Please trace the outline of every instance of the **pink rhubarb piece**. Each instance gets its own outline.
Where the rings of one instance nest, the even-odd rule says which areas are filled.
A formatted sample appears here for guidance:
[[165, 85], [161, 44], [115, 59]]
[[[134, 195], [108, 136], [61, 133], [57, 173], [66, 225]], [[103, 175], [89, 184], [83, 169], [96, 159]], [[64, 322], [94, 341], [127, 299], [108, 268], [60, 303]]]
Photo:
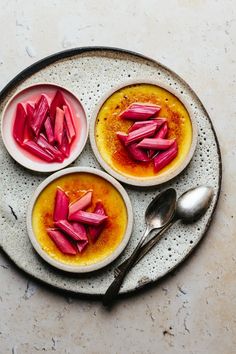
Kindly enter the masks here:
[[54, 142], [54, 137], [53, 128], [51, 120], [52, 119], [48, 116], [45, 121], [44, 126], [48, 142], [51, 144]]
[[76, 247], [77, 245], [78, 250], [80, 253], [85, 249], [88, 244], [88, 241], [83, 240], [81, 241], [76, 242]]
[[88, 241], [88, 239], [86, 229], [84, 225], [80, 223], [76, 222], [71, 222], [70, 224], [72, 225], [76, 233], [78, 233], [80, 236], [80, 241]]
[[[157, 131], [153, 137], [154, 138], [159, 138], [163, 139], [166, 138], [168, 131], [168, 127], [167, 122], [164, 122], [160, 129]], [[156, 151], [154, 150], [150, 150], [149, 153], [149, 157], [152, 158], [156, 153]]]
[[139, 148], [151, 149], [160, 150], [165, 150], [172, 146], [175, 141], [175, 139], [169, 139], [171, 140], [166, 139], [156, 138], [145, 138], [147, 139], [143, 139], [138, 145]]
[[85, 209], [89, 206], [90, 206], [92, 199], [92, 191], [89, 191], [77, 200], [74, 202], [70, 204], [69, 209], [69, 217], [76, 212], [80, 210], [84, 210]]
[[63, 106], [63, 110], [64, 110], [66, 126], [67, 136], [69, 143], [73, 140], [76, 134], [75, 129], [71, 112], [68, 106]]
[[147, 119], [155, 116], [160, 112], [161, 108], [160, 106], [154, 105], [145, 104], [133, 103], [135, 104], [131, 104], [125, 111], [121, 113], [120, 117], [124, 119], [141, 120], [145, 120]]
[[67, 137], [66, 130], [64, 129], [62, 137], [62, 141], [60, 146], [59, 147], [60, 151], [62, 152], [65, 157], [69, 157], [70, 153], [70, 145]]
[[131, 145], [126, 146], [127, 137], [128, 137], [125, 133], [119, 132], [117, 132], [117, 136], [127, 151], [131, 158], [137, 161], [143, 162], [147, 162], [150, 161], [146, 151], [137, 147], [137, 143], [129, 144]]
[[[104, 228], [105, 225], [103, 224], [96, 226], [89, 226], [89, 232], [92, 242], [95, 243]], [[106, 215], [104, 207], [102, 203], [101, 202], [97, 202], [95, 207], [94, 212], [96, 214], [102, 215]]]
[[13, 135], [16, 141], [21, 145], [23, 144], [24, 138], [24, 133], [26, 122], [27, 115], [23, 106], [21, 103], [18, 103], [17, 106], [15, 119], [13, 129]]
[[88, 240], [86, 231], [85, 226], [79, 223], [75, 222], [72, 223], [72, 224], [76, 232], [80, 233], [82, 239], [76, 242], [76, 246], [78, 249], [80, 253], [85, 249], [88, 244]]
[[62, 189], [58, 188], [57, 188], [55, 200], [54, 212], [53, 216], [53, 220], [56, 221], [67, 219], [68, 215], [69, 201], [69, 199], [65, 192]]
[[29, 140], [24, 142], [22, 146], [27, 150], [32, 153], [36, 156], [48, 162], [50, 162], [54, 161], [54, 159], [53, 155], [47, 152], [39, 146], [36, 142]]
[[149, 126], [145, 126], [141, 128], [131, 132], [132, 133], [129, 133], [126, 141], [126, 145], [128, 145], [135, 142], [139, 141], [144, 138], [150, 137], [154, 135], [157, 128], [157, 123], [153, 123], [153, 124]]
[[78, 233], [74, 228], [72, 224], [66, 220], [59, 220], [55, 222], [54, 221], [54, 225], [63, 231], [74, 240], [77, 241], [81, 240], [81, 233]]
[[27, 117], [25, 126], [24, 135], [24, 141], [27, 140], [34, 140], [34, 133], [31, 127], [31, 123], [32, 121], [35, 108], [33, 104], [27, 103], [26, 105], [26, 109]]
[[167, 122], [164, 122], [164, 123], [161, 127], [156, 133], [154, 136], [154, 138], [159, 138], [163, 139], [166, 138], [168, 131], [168, 127]]
[[48, 102], [46, 97], [43, 95], [42, 95], [36, 105], [36, 107], [34, 111], [31, 123], [31, 127], [34, 132], [36, 136], [38, 136], [44, 123], [46, 119], [49, 108]]
[[60, 144], [61, 146], [63, 133], [64, 127], [64, 111], [57, 107], [56, 109], [56, 113], [54, 129], [54, 137], [56, 142], [58, 142], [59, 146]]
[[155, 119], [144, 121], [140, 121], [136, 122], [129, 128], [128, 133], [129, 133], [135, 130], [139, 129], [143, 127], [153, 125], [151, 124], [155, 123], [157, 124], [156, 129], [159, 129], [163, 124], [166, 120], [165, 118], [153, 118]]
[[37, 140], [37, 144], [47, 152], [52, 155], [53, 155], [55, 161], [62, 162], [64, 160], [64, 156], [61, 151], [60, 151], [55, 147], [48, 142], [42, 133], [41, 133]]
[[27, 103], [26, 106], [26, 111], [28, 118], [30, 124], [32, 121], [35, 109], [35, 106], [29, 103]]
[[172, 146], [168, 149], [162, 152], [157, 156], [154, 159], [154, 170], [156, 173], [158, 172], [166, 166], [177, 156], [178, 152], [178, 147], [176, 141], [175, 141]]
[[77, 253], [76, 249], [70, 242], [62, 232], [56, 229], [50, 228], [48, 228], [47, 231], [48, 234], [57, 247], [62, 253], [67, 254], [74, 255]]
[[99, 225], [105, 221], [108, 217], [104, 215], [101, 215], [93, 213], [80, 210], [81, 211], [79, 211], [75, 213], [70, 216], [70, 220], [77, 221], [85, 224], [92, 225]]
[[49, 112], [50, 112], [50, 116], [52, 120], [53, 123], [55, 118], [56, 112], [56, 108], [58, 107], [62, 109], [63, 109], [63, 105], [66, 105], [66, 102], [64, 97], [61, 91], [59, 90], [58, 90], [55, 95], [50, 105]]

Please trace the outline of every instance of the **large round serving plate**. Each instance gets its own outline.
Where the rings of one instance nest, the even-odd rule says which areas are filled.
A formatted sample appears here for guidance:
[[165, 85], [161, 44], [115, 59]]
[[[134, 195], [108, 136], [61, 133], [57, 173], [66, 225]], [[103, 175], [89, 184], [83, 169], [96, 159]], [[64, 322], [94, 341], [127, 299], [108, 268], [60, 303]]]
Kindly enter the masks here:
[[[198, 127], [198, 143], [193, 159], [186, 169], [177, 177], [164, 185], [147, 189], [125, 186], [132, 202], [134, 214], [134, 230], [129, 243], [123, 254], [114, 262], [104, 269], [84, 275], [69, 275], [59, 271], [50, 266], [37, 255], [28, 238], [26, 226], [26, 213], [28, 203], [37, 186], [42, 182], [45, 176], [30, 171], [22, 167], [11, 158], [0, 139], [0, 214], [1, 218], [0, 229], [0, 243], [1, 247], [17, 266], [35, 278], [60, 289], [74, 292], [80, 294], [99, 295], [104, 294], [113, 277], [114, 268], [131, 253], [144, 230], [144, 212], [151, 199], [159, 192], [165, 188], [171, 187], [176, 188], [178, 195], [190, 188], [203, 184], [214, 187], [214, 199], [207, 213], [196, 223], [186, 226], [180, 222], [174, 226], [128, 275], [121, 289], [122, 293], [130, 292], [152, 282], [156, 281], [171, 271], [186, 258], [201, 239], [209, 227], [219, 197], [221, 180], [221, 159], [217, 139], [210, 119], [202, 103], [190, 87], [174, 72], [157, 62], [138, 54], [114, 48], [93, 47], [74, 49], [52, 55], [34, 64], [15, 77], [0, 93], [0, 116], [6, 104], [13, 94], [27, 86], [39, 82], [53, 82], [70, 90], [78, 97], [84, 106], [89, 120], [97, 102], [112, 88], [128, 81], [155, 80], [161, 84], [168, 85], [184, 98], [193, 109], [194, 114]], [[101, 168], [95, 158], [88, 142], [79, 158], [71, 165]]]

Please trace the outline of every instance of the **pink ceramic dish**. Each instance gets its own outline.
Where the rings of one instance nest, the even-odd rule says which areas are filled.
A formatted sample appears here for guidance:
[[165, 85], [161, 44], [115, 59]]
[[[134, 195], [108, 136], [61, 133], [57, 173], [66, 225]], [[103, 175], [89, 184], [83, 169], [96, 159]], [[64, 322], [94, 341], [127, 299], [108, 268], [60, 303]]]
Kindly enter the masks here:
[[[21, 165], [29, 169], [40, 172], [51, 172], [59, 170], [67, 166], [75, 160], [79, 156], [83, 149], [87, 140], [88, 134], [88, 125], [85, 111], [79, 99], [71, 92], [67, 89], [58, 85], [49, 83], [39, 83], [27, 87], [15, 94], [8, 102], [2, 114], [2, 118], [1, 131], [4, 144], [10, 155]], [[74, 120], [76, 135], [71, 144], [70, 153], [62, 162], [48, 162], [39, 158], [22, 148], [16, 141], [13, 136], [13, 128], [15, 117], [17, 104], [20, 103], [24, 104], [29, 103], [35, 103], [42, 94], [46, 96], [49, 102], [52, 100], [58, 90], [60, 90], [71, 109]]]

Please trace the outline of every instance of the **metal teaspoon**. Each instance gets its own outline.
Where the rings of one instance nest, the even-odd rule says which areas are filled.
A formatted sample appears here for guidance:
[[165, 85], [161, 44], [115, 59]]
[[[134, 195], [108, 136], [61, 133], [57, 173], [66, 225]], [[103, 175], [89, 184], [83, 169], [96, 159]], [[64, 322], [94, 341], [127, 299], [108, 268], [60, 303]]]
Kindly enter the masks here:
[[107, 290], [103, 298], [103, 304], [106, 306], [110, 306], [115, 299], [118, 293], [124, 278], [136, 260], [140, 249], [146, 240], [151, 231], [162, 228], [168, 224], [173, 217], [175, 211], [176, 199], [176, 192], [172, 187], [158, 194], [148, 206], [146, 210], [145, 215], [146, 229], [142, 237], [125, 265], [111, 284]]
[[[180, 196], [177, 201], [175, 213], [172, 220], [157, 234], [150, 239], [147, 243], [142, 246], [140, 250], [137, 258], [135, 264], [139, 262], [160, 239], [164, 232], [170, 228], [176, 221], [181, 220], [186, 223], [190, 223], [198, 220], [205, 213], [209, 206], [211, 202], [213, 195], [213, 188], [206, 186], [198, 186], [200, 187], [193, 188], [187, 191]], [[127, 259], [115, 269], [115, 275], [117, 276], [123, 268], [128, 260]]]

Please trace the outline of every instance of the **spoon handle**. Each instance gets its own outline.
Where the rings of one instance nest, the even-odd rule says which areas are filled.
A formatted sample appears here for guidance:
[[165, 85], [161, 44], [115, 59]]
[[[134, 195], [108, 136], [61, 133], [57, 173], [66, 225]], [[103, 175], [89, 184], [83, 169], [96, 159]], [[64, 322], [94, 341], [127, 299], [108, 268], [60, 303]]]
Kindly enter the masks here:
[[[134, 264], [135, 266], [149, 251], [149, 250], [153, 248], [160, 239], [163, 234], [178, 220], [174, 218], [170, 221], [170, 223], [165, 226], [146, 243], [139, 249], [139, 251], [138, 255]], [[126, 267], [126, 264], [129, 260], [129, 258], [128, 258], [115, 269], [115, 275], [118, 276], [121, 271]]]
[[115, 300], [123, 281], [123, 280], [130, 269], [135, 262], [139, 253], [140, 248], [144, 242], [146, 238], [150, 232], [150, 228], [149, 230], [148, 226], [144, 234], [138, 243], [136, 247], [131, 255], [128, 259], [127, 263], [119, 273], [117, 277], [116, 277], [108, 288], [103, 298], [103, 305], [108, 307], [112, 305]]

